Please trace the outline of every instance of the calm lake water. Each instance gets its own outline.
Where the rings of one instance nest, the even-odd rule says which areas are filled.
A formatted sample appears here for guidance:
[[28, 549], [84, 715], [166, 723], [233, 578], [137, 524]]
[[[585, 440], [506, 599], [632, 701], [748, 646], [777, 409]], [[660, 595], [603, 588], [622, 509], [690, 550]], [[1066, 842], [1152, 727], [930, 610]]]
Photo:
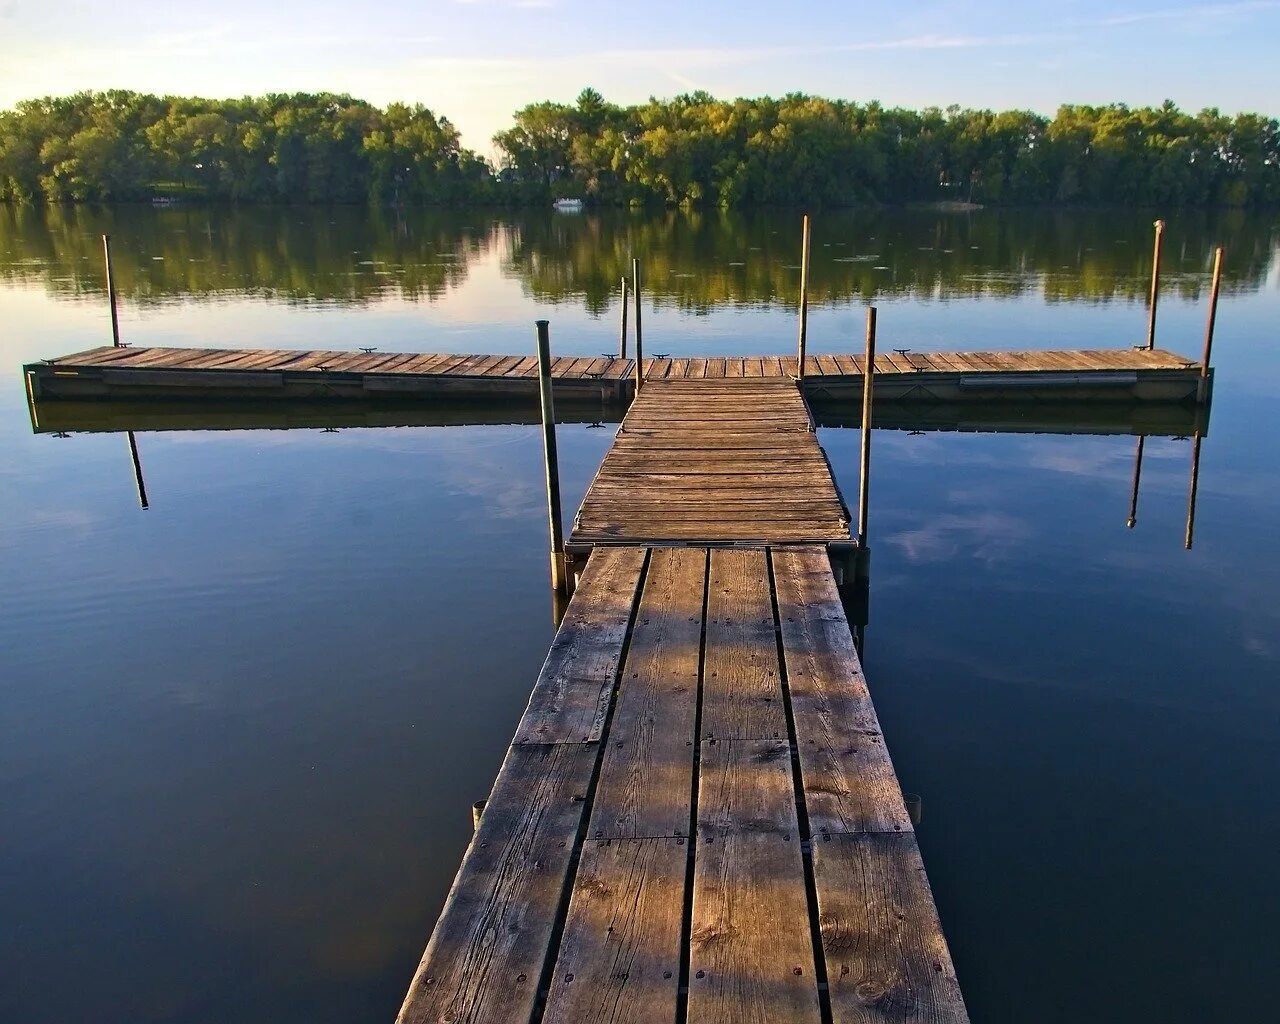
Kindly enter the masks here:
[[[531, 425], [145, 431], [136, 436], [152, 507], [139, 509], [125, 435], [111, 432], [32, 433], [19, 365], [109, 341], [98, 235], [113, 232], [125, 340], [143, 344], [531, 353], [534, 318], [550, 318], [557, 353], [598, 354], [616, 345], [617, 282], [634, 251], [647, 265], [646, 347], [674, 354], [789, 353], [794, 345], [797, 215], [521, 216], [321, 210], [0, 210], [0, 963], [0, 1020], [18, 1023], [391, 1021], [469, 838], [471, 802], [486, 796], [552, 636], [539, 434]], [[1134, 436], [876, 431], [871, 519], [875, 565], [865, 663], [903, 788], [923, 796], [922, 849], [972, 1018], [982, 1022], [1236, 1022], [1268, 1017], [1280, 898], [1280, 217], [1192, 213], [1169, 216], [1159, 344], [1198, 357], [1213, 244], [1228, 246], [1213, 412], [1203, 448], [1194, 549], [1183, 550], [1191, 442], [1167, 436], [1147, 440], [1137, 527], [1126, 529]], [[864, 303], [878, 304], [882, 349], [1118, 347], [1143, 341], [1152, 213], [824, 213], [815, 223], [811, 352], [859, 348]], [[571, 516], [615, 429], [578, 423], [560, 428], [565, 508]], [[846, 494], [856, 493], [858, 431], [826, 427], [821, 434]]]

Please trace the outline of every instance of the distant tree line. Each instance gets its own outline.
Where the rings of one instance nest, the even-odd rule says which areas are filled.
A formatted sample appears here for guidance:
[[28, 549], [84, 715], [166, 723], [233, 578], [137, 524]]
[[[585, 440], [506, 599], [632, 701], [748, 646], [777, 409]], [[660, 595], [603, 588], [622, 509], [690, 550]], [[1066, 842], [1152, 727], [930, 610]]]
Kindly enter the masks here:
[[451, 122], [420, 105], [391, 104], [383, 109], [345, 95], [297, 94], [226, 100], [171, 97], [116, 91], [26, 101], [0, 114], [0, 201], [123, 201], [173, 196], [252, 202], [360, 202], [453, 205], [540, 205], [563, 195], [606, 206], [648, 204], [735, 207], [812, 204], [835, 206], [941, 200], [995, 204], [1074, 204], [1280, 206], [1280, 121], [1258, 114], [1184, 113], [1169, 101], [1159, 107], [1065, 105], [1051, 118], [1025, 111], [893, 108], [800, 95], [722, 101], [700, 92], [625, 107], [609, 103], [595, 90], [585, 89], [574, 104], [535, 103], [515, 113], [512, 126], [496, 135], [497, 165], [464, 148]]

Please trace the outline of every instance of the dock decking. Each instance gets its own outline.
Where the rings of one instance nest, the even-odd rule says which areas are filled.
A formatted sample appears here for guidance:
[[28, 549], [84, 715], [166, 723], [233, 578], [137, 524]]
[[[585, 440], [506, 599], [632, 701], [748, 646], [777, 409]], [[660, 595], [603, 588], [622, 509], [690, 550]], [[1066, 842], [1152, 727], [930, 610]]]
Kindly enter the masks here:
[[523, 1024], [683, 1024], [687, 1021], [768, 1024], [913, 1021], [960, 1024], [968, 1019], [905, 805], [876, 717], [832, 566], [836, 551], [851, 546], [845, 511], [798, 381], [778, 376], [645, 380], [575, 518], [568, 549], [585, 566], [401, 1011], [400, 1024], [514, 1021]]
[[[24, 366], [28, 389], [34, 398], [143, 397], [290, 399], [390, 398], [429, 395], [462, 398], [521, 396], [533, 401], [537, 391], [537, 362], [532, 356], [238, 349], [120, 348], [107, 346]], [[918, 352], [900, 349], [876, 357], [877, 391], [885, 401], [988, 401], [998, 398], [1154, 401], [1182, 401], [1196, 398], [1200, 364], [1164, 350], [1115, 349], [1111, 350], [993, 352]], [[634, 394], [635, 361], [604, 355], [593, 357], [558, 357], [551, 370], [558, 397], [627, 402]], [[797, 358], [774, 356], [722, 357], [645, 359], [645, 380], [699, 380], [793, 378], [798, 374]], [[862, 356], [818, 353], [806, 359], [804, 386], [809, 395], [837, 399], [860, 391], [865, 362]]]
[[847, 542], [850, 520], [821, 447], [805, 399], [794, 381], [778, 376], [752, 379], [648, 379], [630, 407], [576, 517], [568, 544], [570, 553], [602, 543], [640, 544], [665, 541], [717, 543]]
[[596, 547], [571, 601], [400, 1014], [402, 1024], [485, 1022], [758, 1022], [968, 1021], [915, 840], [823, 546], [737, 549], [684, 547]]

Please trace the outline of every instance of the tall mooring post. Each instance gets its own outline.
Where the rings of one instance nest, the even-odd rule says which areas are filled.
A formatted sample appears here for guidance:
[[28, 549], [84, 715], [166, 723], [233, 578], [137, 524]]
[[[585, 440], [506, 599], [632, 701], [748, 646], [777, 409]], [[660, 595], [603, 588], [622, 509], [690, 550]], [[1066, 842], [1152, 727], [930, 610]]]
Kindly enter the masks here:
[[1204, 344], [1200, 369], [1200, 375], [1197, 387], [1197, 402], [1202, 405], [1208, 401], [1210, 362], [1211, 358], [1224, 255], [1224, 248], [1220, 246], [1215, 249], [1211, 288]]
[[866, 362], [863, 384], [863, 399], [861, 433], [857, 535], [859, 548], [865, 552], [867, 544], [869, 493], [869, 472], [871, 447], [872, 416], [875, 369], [875, 352], [877, 311], [875, 306], [868, 306], [866, 317]]
[[642, 385], [643, 373], [642, 326], [642, 287], [640, 262], [638, 258], [632, 258], [632, 288], [634, 300], [635, 365], [635, 386], [637, 395]]
[[629, 297], [628, 280], [625, 276], [621, 278], [620, 330], [618, 352], [619, 358], [625, 359], [627, 351], [628, 323], [628, 307]]
[[568, 593], [568, 578], [563, 535], [551, 371], [551, 362], [548, 321], [539, 319], [536, 323], [539, 389], [542, 421], [549, 522], [551, 582], [553, 590], [559, 593]]
[[1160, 276], [1162, 242], [1165, 225], [1164, 220], [1155, 220], [1154, 225], [1155, 233], [1154, 237], [1153, 262], [1149, 301], [1149, 317], [1146, 343], [1145, 348], [1149, 350], [1154, 348]]
[[110, 243], [110, 238], [109, 234], [103, 234], [102, 238], [104, 250], [106, 279], [111, 319], [113, 344], [116, 348], [121, 346], [117, 307], [117, 298], [113, 274]]
[[798, 346], [798, 379], [803, 382], [805, 373], [807, 334], [808, 294], [810, 255], [810, 217], [806, 213], [803, 218], [802, 233], [801, 271], [799, 309]]

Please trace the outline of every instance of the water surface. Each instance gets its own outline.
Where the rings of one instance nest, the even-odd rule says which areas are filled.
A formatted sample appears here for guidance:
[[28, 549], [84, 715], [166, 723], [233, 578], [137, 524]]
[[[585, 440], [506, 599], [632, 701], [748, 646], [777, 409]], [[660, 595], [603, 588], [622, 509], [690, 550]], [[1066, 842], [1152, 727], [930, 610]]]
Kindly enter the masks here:
[[[499, 215], [299, 209], [0, 210], [0, 725], [0, 1020], [43, 1022], [344, 1022], [392, 1019], [469, 837], [469, 805], [487, 793], [551, 638], [539, 434], [529, 423], [320, 429], [145, 431], [136, 435], [151, 508], [139, 509], [126, 439], [120, 432], [32, 433], [18, 366], [107, 340], [98, 236], [113, 233], [124, 337], [134, 344], [530, 352], [534, 318], [550, 318], [556, 352], [594, 355], [616, 344], [617, 282], [634, 252], [646, 260], [646, 345], [673, 355], [790, 352], [795, 336], [796, 218], [789, 215]], [[1228, 246], [1214, 406], [1203, 450], [1194, 549], [1183, 549], [1191, 441], [1176, 436], [1147, 439], [1137, 527], [1126, 529], [1135, 438], [1124, 434], [876, 432], [871, 525], [875, 565], [865, 661], [903, 788], [923, 796], [922, 850], [974, 1021], [1250, 1021], [1268, 1001], [1280, 887], [1280, 639], [1280, 283], [1277, 217], [1195, 213], [1169, 218], [1160, 345], [1198, 356], [1213, 244]], [[822, 215], [815, 225], [811, 351], [856, 348], [866, 301], [879, 305], [881, 346], [938, 349], [1104, 347], [1142, 342], [1152, 214], [993, 212], [960, 215], [901, 210]], [[574, 511], [616, 427], [576, 421], [559, 428], [566, 510]], [[856, 493], [857, 431], [827, 427], [822, 436], [846, 495]]]

